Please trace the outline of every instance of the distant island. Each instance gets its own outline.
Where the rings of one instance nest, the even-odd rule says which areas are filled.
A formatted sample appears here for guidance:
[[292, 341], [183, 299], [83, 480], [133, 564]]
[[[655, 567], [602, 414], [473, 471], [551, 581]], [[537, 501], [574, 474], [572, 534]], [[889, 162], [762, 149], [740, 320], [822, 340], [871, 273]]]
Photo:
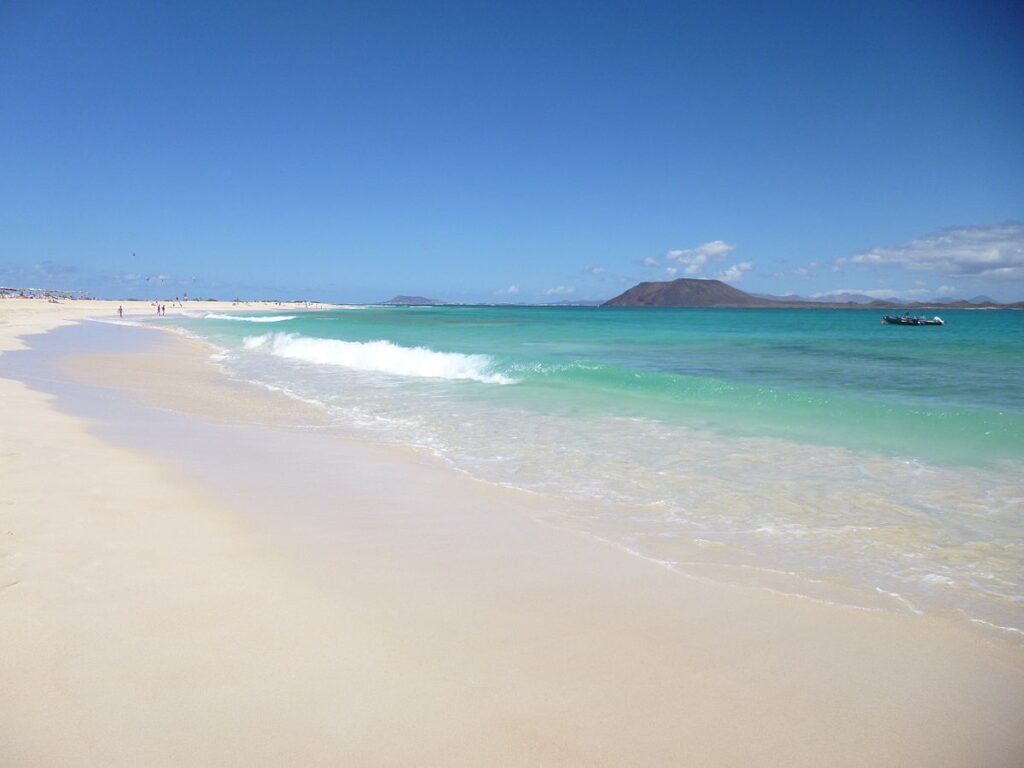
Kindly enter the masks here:
[[435, 306], [447, 303], [439, 300], [418, 296], [398, 295], [389, 300], [381, 303], [384, 305], [414, 306]]
[[849, 299], [845, 301], [829, 301], [809, 300], [797, 297], [770, 297], [750, 294], [718, 280], [708, 279], [682, 278], [671, 281], [653, 282], [642, 282], [606, 302], [601, 306], [618, 307], [710, 307], [733, 308], [878, 308], [882, 309], [909, 308], [999, 308], [1024, 309], [1024, 301], [1010, 304], [999, 304], [983, 296], [975, 297], [983, 301], [936, 301], [910, 302], [895, 300], [873, 300], [866, 302]]

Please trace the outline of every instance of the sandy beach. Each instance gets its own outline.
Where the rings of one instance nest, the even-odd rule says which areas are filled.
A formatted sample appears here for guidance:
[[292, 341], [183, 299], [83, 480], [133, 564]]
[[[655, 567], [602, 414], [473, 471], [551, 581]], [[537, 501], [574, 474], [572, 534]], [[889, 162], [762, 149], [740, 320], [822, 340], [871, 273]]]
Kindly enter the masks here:
[[[12, 766], [374, 765], [1017, 766], [1024, 762], [1024, 647], [984, 637], [936, 618], [857, 610], [682, 575], [555, 524], [547, 497], [478, 482], [419, 452], [343, 439], [324, 428], [316, 408], [222, 376], [200, 343], [155, 330], [77, 323], [88, 317], [115, 317], [118, 302], [4, 299], [0, 304], [0, 675], [0, 764]], [[188, 310], [281, 309], [275, 306], [188, 303]], [[156, 315], [152, 305], [125, 302], [125, 317]]]

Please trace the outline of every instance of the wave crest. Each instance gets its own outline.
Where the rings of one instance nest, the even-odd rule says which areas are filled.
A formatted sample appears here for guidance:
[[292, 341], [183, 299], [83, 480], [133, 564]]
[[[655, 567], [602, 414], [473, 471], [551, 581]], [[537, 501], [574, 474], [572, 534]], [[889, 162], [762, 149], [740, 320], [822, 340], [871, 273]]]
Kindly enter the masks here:
[[278, 322], [296, 319], [296, 316], [249, 316], [233, 315], [214, 313], [208, 313], [203, 316], [206, 319], [229, 320], [259, 323], [265, 323]]
[[380, 372], [396, 375], [414, 377], [471, 380], [494, 384], [511, 384], [514, 380], [493, 371], [493, 361], [489, 356], [434, 351], [425, 347], [402, 347], [387, 341], [355, 342], [332, 339], [314, 338], [291, 333], [278, 333], [244, 338], [243, 342], [247, 349], [267, 349], [276, 356], [324, 365], [335, 365], [359, 370]]

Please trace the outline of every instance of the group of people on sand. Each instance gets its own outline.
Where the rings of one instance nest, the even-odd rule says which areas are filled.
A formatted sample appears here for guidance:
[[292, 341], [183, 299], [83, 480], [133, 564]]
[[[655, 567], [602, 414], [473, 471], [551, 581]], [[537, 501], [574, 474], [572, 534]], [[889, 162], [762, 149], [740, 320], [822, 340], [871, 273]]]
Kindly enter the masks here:
[[[162, 304], [158, 302], [154, 303], [158, 315], [166, 315], [166, 304]], [[118, 310], [117, 310], [119, 318], [123, 318], [123, 305], [119, 305]]]

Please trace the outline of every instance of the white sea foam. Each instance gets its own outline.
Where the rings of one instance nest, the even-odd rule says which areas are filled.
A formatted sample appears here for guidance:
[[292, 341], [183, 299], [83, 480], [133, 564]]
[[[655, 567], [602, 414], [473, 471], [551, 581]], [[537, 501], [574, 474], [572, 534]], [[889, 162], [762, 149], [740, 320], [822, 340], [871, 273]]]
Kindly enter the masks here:
[[408, 377], [473, 380], [485, 383], [498, 384], [514, 383], [509, 378], [493, 371], [493, 361], [489, 356], [442, 352], [423, 347], [402, 347], [387, 341], [356, 342], [308, 337], [290, 333], [273, 333], [244, 338], [244, 345], [248, 350], [267, 348], [274, 356], [324, 365], [336, 365], [358, 370], [379, 372]]
[[204, 319], [231, 320], [258, 323], [268, 323], [292, 320], [296, 319], [296, 316], [249, 316], [233, 315], [214, 313], [208, 313], [204, 315]]
[[102, 318], [86, 318], [88, 321], [107, 324], [134, 327], [142, 327], [143, 323], [136, 321], [118, 319]]

